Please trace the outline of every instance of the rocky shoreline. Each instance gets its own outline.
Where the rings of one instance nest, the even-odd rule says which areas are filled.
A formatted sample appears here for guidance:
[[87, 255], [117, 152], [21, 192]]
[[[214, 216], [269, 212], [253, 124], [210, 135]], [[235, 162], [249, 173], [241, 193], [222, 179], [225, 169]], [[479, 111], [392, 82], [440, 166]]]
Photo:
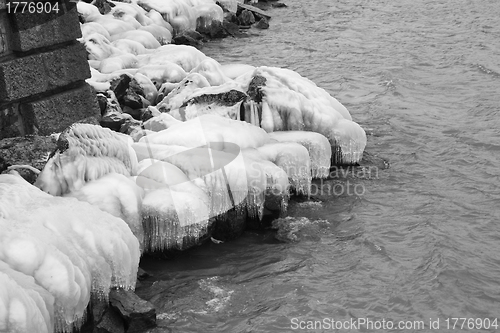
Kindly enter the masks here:
[[[128, 67], [122, 63], [130, 55], [118, 48], [118, 44], [109, 47], [106, 39], [96, 42], [95, 34], [84, 35], [82, 41], [87, 47], [92, 76], [87, 82], [95, 88], [101, 118], [86, 118], [83, 123], [104, 127], [130, 136], [134, 142], [131, 146], [142, 164], [148, 157], [139, 150], [161, 147], [149, 141], [155, 134], [177, 128], [182, 123], [192, 125], [190, 121], [214, 110], [222, 110], [220, 115], [245, 124], [258, 125], [261, 143], [247, 143], [235, 138], [250, 128], [243, 126], [220, 141], [227, 148], [229, 143], [248, 149], [245, 163], [257, 163], [269, 183], [260, 184], [263, 193], [235, 200], [237, 192], [229, 190], [229, 206], [222, 205], [201, 227], [196, 226], [194, 237], [187, 231], [191, 227], [177, 226], [168, 232], [179, 233], [172, 236], [150, 235], [151, 230], [160, 228], [162, 210], [151, 210], [148, 217], [142, 212], [145, 237], [145, 256], [161, 256], [169, 251], [182, 250], [210, 241], [221, 242], [237, 238], [247, 229], [260, 229], [272, 226], [280, 231], [277, 237], [282, 241], [296, 241], [302, 228], [316, 228], [316, 222], [300, 221], [291, 223], [286, 219], [276, 219], [285, 211], [291, 194], [308, 196], [312, 175], [322, 178], [327, 176], [329, 163], [350, 164], [357, 163], [361, 158], [366, 138], [362, 129], [350, 119], [348, 111], [337, 101], [310, 81], [291, 71], [246, 65], [224, 67], [194, 49], [180, 49], [179, 58], [169, 58], [174, 66], [147, 50], [142, 54], [132, 55], [134, 65]], [[58, 182], [64, 182], [63, 193], [70, 182], [51, 175], [45, 164], [48, 158], [74, 154], [72, 144], [95, 130], [86, 126], [76, 135], [76, 127], [72, 126], [60, 136], [40, 136], [34, 135], [0, 140], [0, 172], [18, 171], [32, 185], [39, 177], [37, 186], [45, 190]], [[156, 314], [154, 306], [129, 290], [111, 289], [109, 302], [94, 297], [87, 309], [86, 322], [81, 328], [80, 332], [146, 332], [155, 326]], [[183, 30], [175, 24], [183, 24], [172, 19], [173, 32], [172, 44], [201, 47], [206, 39], [233, 37], [243, 37], [249, 28], [266, 29], [270, 18], [262, 9], [287, 6], [276, 1], [266, 1], [255, 4], [238, 4], [236, 11], [225, 11], [224, 21], [212, 20], [210, 15], [199, 17], [196, 30]], [[97, 14], [87, 6], [79, 13], [82, 24], [92, 22], [91, 17], [113, 13], [114, 4], [106, 1], [96, 1]], [[322, 121], [310, 121], [319, 115], [330, 121], [343, 120], [350, 129], [341, 134]], [[175, 145], [177, 141], [189, 142], [190, 136], [178, 136], [182, 131], [158, 142], [167, 145]], [[290, 137], [280, 131], [309, 131], [315, 135]], [[162, 160], [173, 164], [187, 174], [191, 171], [171, 158]], [[185, 145], [176, 156], [197, 148], [201, 144]], [[319, 105], [335, 112], [334, 116], [322, 116]], [[140, 269], [136, 280], [139, 285], [148, 274]], [[289, 106], [287, 98], [298, 99], [302, 106]], [[234, 175], [229, 178], [223, 173], [226, 184], [236, 184]], [[212, 154], [220, 150], [209, 148], [215, 141], [205, 144]], [[156, 61], [165, 67], [146, 68]], [[177, 240], [167, 239], [151, 240], [155, 237], [172, 237]], [[144, 187], [147, 196], [155, 191], [150, 188]], [[195, 133], [192, 127], [186, 127], [185, 133]], [[31, 168], [11, 168], [28, 164]], [[178, 78], [172, 78], [173, 72], [181, 73]], [[113, 59], [110, 70], [106, 59]], [[280, 91], [276, 91], [277, 82], [281, 82]], [[296, 88], [295, 82], [301, 82], [302, 87]], [[209, 125], [213, 118], [204, 118]], [[149, 170], [146, 166], [138, 176]], [[43, 170], [40, 178], [36, 170]], [[228, 127], [239, 127], [235, 122]], [[220, 131], [224, 126], [215, 125]], [[300, 174], [306, 169], [308, 175]]]

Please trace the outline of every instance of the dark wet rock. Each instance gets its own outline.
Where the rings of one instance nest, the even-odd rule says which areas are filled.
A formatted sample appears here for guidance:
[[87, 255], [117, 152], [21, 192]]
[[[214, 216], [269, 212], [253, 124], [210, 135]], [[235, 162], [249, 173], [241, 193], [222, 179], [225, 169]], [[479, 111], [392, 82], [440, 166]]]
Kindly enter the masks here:
[[232, 106], [239, 102], [240, 102], [246, 99], [247, 95], [243, 92], [237, 90], [231, 89], [230, 91], [222, 93], [216, 94], [207, 94], [195, 97], [189, 100], [186, 104], [207, 104], [216, 103], [222, 106]]
[[[124, 96], [121, 104], [125, 107], [128, 107], [129, 109], [133, 109], [133, 110], [142, 108], [143, 107], [143, 103], [141, 97], [136, 91], [129, 89], [128, 88], [126, 96]], [[123, 111], [126, 112], [124, 107]]]
[[240, 31], [239, 27], [236, 22], [228, 21], [225, 20], [223, 23], [223, 26], [228, 35], [235, 37], [241, 37], [242, 35], [242, 33]]
[[111, 290], [109, 297], [110, 304], [110, 308], [115, 309], [125, 323], [125, 329], [127, 333], [140, 332], [144, 332], [145, 330], [156, 326], [156, 310], [151, 303], [141, 298], [131, 291], [121, 290]]
[[199, 17], [197, 21], [197, 26], [196, 31], [205, 36], [212, 39], [219, 38], [224, 38], [228, 36], [228, 34], [224, 28], [223, 24], [219, 21], [215, 20], [207, 21], [207, 19], [203, 17]]
[[112, 7], [116, 7], [114, 6], [116, 5], [111, 2], [104, 0], [96, 0], [92, 3], [99, 9], [99, 11], [103, 16], [111, 11]]
[[252, 12], [248, 10], [244, 9], [238, 17], [238, 21], [239, 25], [244, 26], [249, 26], [255, 23], [256, 21], [254, 16]]
[[225, 241], [237, 238], [242, 235], [246, 227], [247, 214], [246, 209], [238, 207], [230, 210], [224, 214], [217, 216], [215, 220], [214, 231], [213, 229], [212, 237], [220, 241]]
[[109, 303], [99, 302], [92, 307], [93, 321], [93, 329], [92, 333], [125, 333], [125, 324], [123, 319], [120, 315], [117, 310], [109, 306]]
[[138, 268], [137, 279], [141, 281], [152, 276], [152, 275], [140, 267]]
[[261, 1], [256, 4], [253, 5], [238, 3], [237, 15], [239, 16], [244, 10], [247, 10], [253, 13], [254, 16], [259, 18], [264, 17], [269, 20], [271, 19], [271, 16], [267, 13], [264, 11], [270, 7], [270, 5], [266, 2]]
[[135, 79], [124, 74], [112, 81], [110, 89], [114, 94], [110, 94], [102, 93], [98, 94], [98, 99], [101, 110], [102, 117], [101, 122], [101, 126], [110, 128], [118, 132], [120, 128], [129, 117], [122, 115], [125, 114], [129, 115], [136, 120], [141, 120], [144, 109], [149, 105], [149, 101], [146, 100], [144, 90]]
[[110, 82], [110, 89], [115, 95], [118, 101], [120, 101], [126, 93], [132, 79], [129, 75], [123, 74], [120, 77], [115, 79]]
[[108, 101], [108, 97], [101, 93], [100, 93], [96, 95], [100, 110], [101, 114], [101, 116], [105, 114], [107, 107]]
[[312, 221], [305, 217], [288, 217], [276, 219], [272, 223], [272, 228], [277, 230], [275, 237], [279, 241], [288, 243], [293, 242], [297, 242], [307, 240], [312, 241], [316, 241], [320, 240], [322, 234], [329, 228], [330, 224], [327, 220], [314, 220]]
[[261, 87], [266, 85], [266, 78], [262, 76], [257, 75], [252, 78], [252, 79], [249, 85], [249, 87], [247, 91], [248, 96], [253, 100], [258, 103], [262, 102], [263, 94]]
[[382, 170], [390, 168], [390, 163], [388, 159], [379, 156], [371, 153], [368, 151], [364, 151], [363, 156], [359, 164], [362, 167], [372, 168], [376, 170], [378, 169]]
[[119, 112], [113, 110], [113, 111], [108, 112], [103, 116], [101, 117], [100, 121], [100, 125], [103, 127], [109, 128], [115, 131], [120, 132], [120, 130], [124, 124], [128, 121], [134, 120], [131, 115], [125, 113]]
[[[6, 170], [9, 166], [16, 165], [29, 165], [41, 171], [44, 167], [48, 157], [56, 148], [56, 143], [51, 137], [39, 136], [26, 136], [20, 137], [8, 138], [0, 140], [0, 173]], [[27, 169], [18, 169], [17, 172], [30, 183], [34, 183], [37, 175], [34, 172]]]
[[127, 106], [133, 109], [139, 109], [144, 107], [144, 102], [145, 94], [143, 89], [137, 81], [133, 77], [129, 82], [124, 94], [117, 98], [121, 106]]
[[196, 31], [186, 31], [182, 33], [182, 34], [174, 36], [172, 39], [172, 44], [181, 45], [187, 45], [197, 47], [201, 47], [203, 44], [202, 39], [203, 41], [203, 35]]
[[275, 193], [271, 190], [269, 188], [266, 192], [265, 201], [264, 205], [266, 209], [273, 213], [281, 214], [282, 212], [286, 211], [290, 197], [289, 195], [284, 195], [281, 193]]
[[147, 110], [146, 108], [142, 114], [142, 116], [141, 120], [144, 122], [145, 122], [154, 117], [153, 113], [148, 107]]
[[120, 105], [119, 104], [118, 100], [111, 94], [105, 93], [97, 93], [97, 98], [101, 112], [101, 116], [103, 116], [108, 113], [113, 111], [116, 112], [121, 113], [123, 112]]
[[238, 23], [238, 18], [236, 14], [231, 12], [227, 12], [225, 13], [224, 14], [224, 21], [226, 21], [232, 23]]
[[284, 8], [289, 7], [286, 4], [278, 2], [279, 3], [273, 3], [272, 6], [274, 8]]
[[269, 24], [266, 18], [262, 17], [254, 26], [259, 29], [267, 29], [269, 28]]
[[145, 109], [139, 108], [134, 109], [128, 106], [124, 106], [123, 109], [123, 113], [125, 113], [130, 115], [136, 120], [140, 120]]
[[134, 119], [132, 118], [127, 118], [121, 126], [119, 132], [124, 133], [129, 135], [136, 131], [141, 130], [142, 130], [141, 125], [142, 127], [142, 122]]

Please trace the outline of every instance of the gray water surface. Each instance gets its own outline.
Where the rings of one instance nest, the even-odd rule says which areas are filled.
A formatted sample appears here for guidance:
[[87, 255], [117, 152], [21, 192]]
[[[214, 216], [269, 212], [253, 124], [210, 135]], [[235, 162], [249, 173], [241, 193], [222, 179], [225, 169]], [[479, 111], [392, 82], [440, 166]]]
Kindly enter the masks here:
[[[275, 242], [272, 234], [248, 232], [238, 240], [221, 244], [208, 244], [167, 260], [149, 259], [143, 262], [144, 268], [153, 274], [137, 292], [158, 306], [158, 328], [151, 332], [292, 332], [292, 320], [313, 321], [369, 318], [374, 321], [424, 321], [425, 327], [404, 330], [396, 329], [379, 331], [410, 332], [462, 331], [447, 329], [445, 318], [500, 318], [500, 183], [498, 167], [500, 160], [500, 4], [497, 0], [284, 0], [288, 8], [271, 10], [270, 30], [251, 30], [252, 36], [244, 39], [226, 39], [207, 44], [202, 51], [222, 63], [236, 62], [290, 68], [311, 79], [342, 102], [368, 134], [367, 152], [372, 156], [389, 160], [390, 168], [371, 169], [369, 174], [354, 172], [323, 182], [323, 188], [357, 187], [357, 193], [324, 191], [315, 196], [315, 203], [292, 204], [287, 215], [329, 220], [331, 226], [322, 230], [318, 240], [287, 244]], [[440, 329], [431, 330], [428, 321], [440, 318]], [[374, 331], [365, 327], [337, 332]], [[476, 328], [467, 331], [498, 331], [493, 328], [482, 330]]]

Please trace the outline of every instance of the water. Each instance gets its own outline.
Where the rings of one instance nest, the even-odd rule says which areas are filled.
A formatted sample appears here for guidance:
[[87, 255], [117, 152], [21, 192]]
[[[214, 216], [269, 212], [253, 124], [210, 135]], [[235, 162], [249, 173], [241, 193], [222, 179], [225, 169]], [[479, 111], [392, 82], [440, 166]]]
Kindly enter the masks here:
[[[251, 31], [256, 35], [243, 39], [227, 39], [206, 45], [203, 51], [222, 63], [237, 62], [290, 68], [311, 79], [341, 101], [368, 133], [367, 151], [371, 157], [388, 159], [391, 168], [371, 169], [369, 174], [352, 169], [350, 174], [323, 182], [323, 188], [335, 188], [335, 193], [317, 193], [314, 203], [290, 204], [289, 215], [328, 220], [331, 226], [321, 231], [319, 240], [287, 244], [277, 243], [270, 232], [248, 232], [238, 240], [222, 244], [211, 243], [166, 260], [148, 259], [142, 265], [155, 276], [145, 282], [138, 292], [159, 306], [159, 327], [152, 332], [292, 332], [292, 320], [369, 318], [374, 321], [424, 321], [425, 328], [404, 331], [431, 332], [428, 321], [440, 318], [440, 330], [445, 331], [448, 317], [483, 318], [500, 318], [500, 227], [500, 183], [498, 169], [500, 158], [500, 6], [497, 0], [337, 0], [287, 0], [288, 9], [271, 9], [271, 28], [266, 31]], [[359, 326], [349, 331], [374, 331]]]

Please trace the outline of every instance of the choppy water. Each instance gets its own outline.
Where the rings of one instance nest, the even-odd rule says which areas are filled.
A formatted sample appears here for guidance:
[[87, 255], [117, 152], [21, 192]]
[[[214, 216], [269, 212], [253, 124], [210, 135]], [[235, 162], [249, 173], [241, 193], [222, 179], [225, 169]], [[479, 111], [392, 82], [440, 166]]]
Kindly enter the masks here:
[[[440, 318], [441, 331], [447, 331], [444, 320], [449, 317], [500, 318], [500, 183], [498, 167], [500, 160], [500, 4], [497, 0], [287, 0], [288, 9], [273, 9], [270, 29], [245, 39], [227, 39], [207, 45], [203, 51], [223, 63], [234, 62], [285, 67], [295, 70], [314, 81], [341, 101], [368, 133], [367, 153], [390, 160], [390, 169], [371, 170], [372, 174], [355, 173], [322, 183], [324, 187], [336, 188], [335, 193], [315, 196], [321, 203], [292, 205], [288, 215], [326, 219], [332, 224], [320, 234], [320, 240], [288, 244], [276, 243], [270, 233], [247, 233], [238, 240], [220, 245], [209, 244], [165, 261], [148, 259], [143, 266], [155, 275], [139, 293], [161, 305], [158, 332], [292, 332], [292, 320], [355, 319], [424, 321], [425, 329], [404, 331], [431, 332], [428, 320]], [[348, 182], [352, 192], [337, 195]], [[362, 327], [338, 332], [374, 331]], [[356, 185], [358, 195], [352, 194]]]

